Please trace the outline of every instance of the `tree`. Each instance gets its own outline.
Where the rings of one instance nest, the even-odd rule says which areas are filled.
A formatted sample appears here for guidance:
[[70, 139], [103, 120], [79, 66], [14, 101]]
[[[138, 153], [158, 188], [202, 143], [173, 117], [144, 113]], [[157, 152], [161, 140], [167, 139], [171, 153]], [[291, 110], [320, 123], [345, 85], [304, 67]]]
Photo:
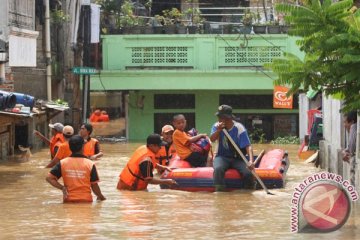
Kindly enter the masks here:
[[290, 53], [285, 53], [283, 58], [272, 60], [274, 61], [266, 66], [270, 68], [279, 76], [275, 84], [290, 85], [290, 90], [288, 94], [294, 93], [301, 89], [308, 90], [310, 86], [313, 89], [323, 91], [327, 96], [332, 95], [341, 96], [344, 100], [343, 112], [360, 109], [360, 12], [353, 8], [353, 0], [346, 0], [334, 3], [330, 0], [324, 0], [322, 3], [318, 0], [306, 1], [303, 6], [298, 6], [287, 4], [280, 4], [276, 5], [276, 11], [285, 13], [285, 21], [292, 27], [289, 31], [289, 35], [302, 37], [297, 42], [300, 48], [305, 54], [304, 60]]

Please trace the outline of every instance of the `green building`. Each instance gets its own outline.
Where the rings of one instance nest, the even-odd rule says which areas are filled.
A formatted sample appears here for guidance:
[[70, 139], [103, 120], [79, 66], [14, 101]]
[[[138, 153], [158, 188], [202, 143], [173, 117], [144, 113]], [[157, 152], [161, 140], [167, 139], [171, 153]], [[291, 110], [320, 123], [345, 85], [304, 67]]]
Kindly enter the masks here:
[[300, 54], [294, 39], [285, 34], [243, 35], [185, 34], [161, 35], [106, 35], [102, 37], [102, 51], [103, 65], [100, 75], [91, 75], [91, 91], [122, 91], [128, 93], [125, 104], [126, 111], [127, 135], [129, 140], [144, 140], [149, 133], [158, 132], [164, 124], [169, 124], [174, 114], [182, 113], [186, 116], [189, 128], [195, 127], [201, 132], [210, 133], [211, 126], [217, 119], [214, 114], [220, 104], [227, 104], [232, 106], [235, 114], [248, 129], [250, 133], [256, 128], [262, 130], [268, 140], [280, 135], [298, 135], [298, 103], [295, 96], [293, 109], [274, 109], [272, 104], [273, 94], [273, 81], [276, 77], [272, 72], [263, 68], [264, 63], [271, 62], [273, 58], [282, 56], [284, 51]]

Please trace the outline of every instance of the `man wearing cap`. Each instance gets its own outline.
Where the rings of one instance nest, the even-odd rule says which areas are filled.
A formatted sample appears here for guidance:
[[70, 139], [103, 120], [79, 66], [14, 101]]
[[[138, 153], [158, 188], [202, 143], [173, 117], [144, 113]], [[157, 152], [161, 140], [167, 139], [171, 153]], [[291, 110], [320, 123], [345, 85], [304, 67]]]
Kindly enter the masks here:
[[34, 129], [34, 134], [42, 139], [45, 144], [49, 145], [51, 157], [52, 160], [56, 154], [60, 144], [64, 142], [65, 140], [62, 132], [64, 127], [63, 124], [59, 123], [54, 123], [56, 124], [49, 124], [49, 129], [50, 127], [52, 136], [50, 140], [40, 133], [39, 131], [35, 130]]
[[[175, 157], [176, 153], [176, 150], [173, 144], [173, 140], [172, 137], [174, 130], [174, 128], [170, 125], [164, 125], [161, 133], [162, 139], [166, 144], [166, 145], [161, 147], [160, 151], [157, 153], [155, 158], [156, 158], [157, 163], [161, 165], [168, 166], [171, 159]], [[162, 173], [162, 171], [159, 172]]]
[[65, 140], [66, 141], [61, 144], [60, 144], [57, 152], [55, 156], [51, 161], [51, 162], [45, 167], [50, 168], [54, 166], [61, 160], [65, 158], [70, 156], [72, 152], [71, 151], [69, 145], [69, 139], [73, 136], [74, 132], [74, 128], [68, 125], [63, 127], [63, 135]]
[[227, 105], [220, 105], [216, 114], [218, 121], [212, 127], [210, 139], [213, 142], [217, 140], [218, 148], [213, 164], [214, 170], [214, 182], [216, 191], [222, 191], [226, 190], [225, 181], [224, 179], [226, 171], [231, 168], [236, 169], [243, 177], [244, 183], [244, 187], [252, 189], [254, 186], [253, 178], [245, 163], [222, 131], [224, 128], [226, 130], [245, 156], [248, 153], [250, 166], [248, 168], [254, 169], [252, 147], [246, 129], [241, 123], [235, 121], [232, 112], [232, 107]]
[[100, 149], [100, 145], [98, 140], [94, 138], [90, 137], [91, 134], [93, 130], [93, 126], [91, 124], [87, 123], [83, 123], [80, 128], [79, 135], [84, 138], [85, 143], [84, 147], [84, 151], [83, 154], [87, 157], [92, 160], [96, 160], [102, 157], [103, 156], [103, 152]]
[[[93, 162], [82, 155], [84, 140], [81, 136], [72, 136], [69, 140], [69, 145], [72, 152], [71, 156], [61, 160], [51, 170], [46, 178], [49, 183], [56, 188], [62, 190], [64, 203], [71, 202], [93, 202], [91, 191], [92, 190], [97, 197], [97, 200], [104, 200], [106, 199], [102, 194], [98, 185], [99, 179], [96, 168]], [[60, 184], [57, 179], [63, 177], [64, 185]]]
[[169, 179], [158, 179], [153, 176], [153, 169], [157, 168], [160, 170], [165, 170], [172, 171], [169, 168], [156, 163], [155, 156], [159, 151], [161, 147], [165, 145], [166, 143], [162, 141], [159, 134], [152, 134], [147, 137], [147, 145], [140, 146], [134, 153], [121, 173], [120, 176], [117, 187], [120, 190], [130, 190], [134, 191], [139, 190], [146, 190], [148, 184], [161, 184], [172, 185], [176, 184], [175, 180]]

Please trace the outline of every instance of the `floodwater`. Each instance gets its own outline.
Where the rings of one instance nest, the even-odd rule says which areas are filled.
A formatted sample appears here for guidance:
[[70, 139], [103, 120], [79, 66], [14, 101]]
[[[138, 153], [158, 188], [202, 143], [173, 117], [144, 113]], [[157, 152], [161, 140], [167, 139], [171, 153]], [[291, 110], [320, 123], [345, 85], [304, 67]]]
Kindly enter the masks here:
[[360, 204], [354, 206], [350, 219], [342, 228], [334, 232], [325, 234], [295, 234], [290, 232], [290, 203], [294, 185], [299, 183], [306, 177], [321, 170], [296, 159], [297, 146], [254, 145], [258, 153], [263, 149], [268, 149], [280, 147], [289, 151], [291, 163], [287, 178], [288, 182], [285, 189], [271, 190], [276, 196], [266, 195], [263, 190], [252, 191], [241, 191], [229, 193], [209, 193], [201, 192], [195, 193], [170, 190], [162, 190], [156, 185], [150, 186], [148, 192], [138, 192], [118, 191], [116, 187], [118, 176], [132, 152], [140, 144], [136, 143], [102, 143], [101, 147], [105, 154], [103, 158], [96, 163], [101, 180], [100, 187], [107, 200], [90, 204], [63, 204], [61, 191], [50, 186], [45, 180], [48, 170], [44, 168], [50, 158], [46, 149], [34, 154], [28, 162], [21, 162], [13, 160], [0, 162], [0, 204], [1, 208], [0, 233], [0, 239], [314, 239], [360, 239], [359, 222]]

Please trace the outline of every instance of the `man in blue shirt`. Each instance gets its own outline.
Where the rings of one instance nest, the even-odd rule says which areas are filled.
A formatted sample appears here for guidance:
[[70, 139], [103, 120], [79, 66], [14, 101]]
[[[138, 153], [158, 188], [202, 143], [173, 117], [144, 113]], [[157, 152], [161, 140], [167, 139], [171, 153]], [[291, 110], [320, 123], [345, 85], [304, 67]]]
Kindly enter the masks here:
[[222, 131], [222, 129], [226, 129], [231, 137], [244, 155], [248, 154], [250, 166], [248, 167], [251, 171], [254, 168], [252, 148], [246, 129], [242, 124], [233, 120], [234, 116], [232, 113], [232, 107], [227, 105], [221, 105], [218, 109], [216, 116], [218, 117], [218, 121], [213, 125], [210, 138], [212, 142], [218, 140], [218, 146], [217, 153], [215, 157], [213, 165], [214, 169], [214, 182], [216, 191], [224, 191], [226, 187], [224, 177], [225, 177], [225, 173], [228, 169], [233, 168], [237, 170], [243, 177], [244, 183], [244, 188], [253, 189], [254, 184], [252, 175], [245, 163]]

